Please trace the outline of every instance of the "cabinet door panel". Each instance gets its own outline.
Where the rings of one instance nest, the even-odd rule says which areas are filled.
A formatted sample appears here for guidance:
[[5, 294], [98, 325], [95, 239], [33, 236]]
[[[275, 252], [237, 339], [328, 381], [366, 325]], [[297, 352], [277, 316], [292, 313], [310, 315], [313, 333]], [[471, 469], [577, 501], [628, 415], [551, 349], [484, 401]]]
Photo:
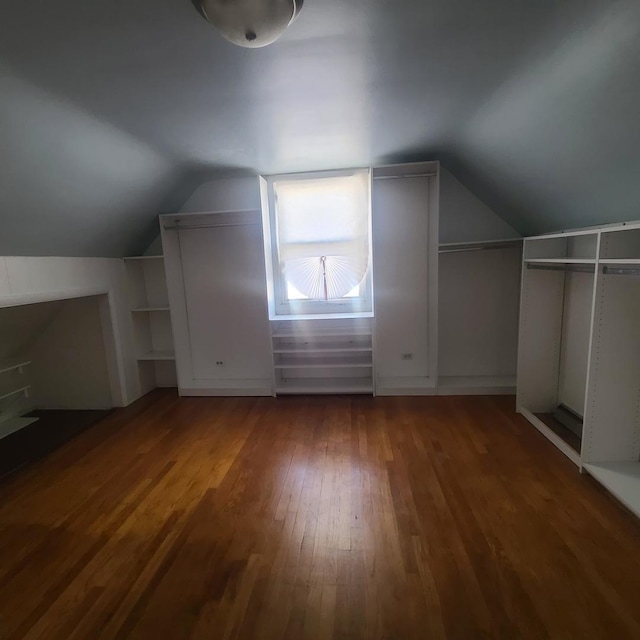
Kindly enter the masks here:
[[193, 378], [197, 380], [219, 379], [268, 378], [272, 375], [270, 354], [262, 236], [260, 226], [251, 224], [179, 231], [190, 344], [193, 367]]
[[429, 377], [429, 307], [428, 288], [429, 266], [429, 178], [400, 178], [374, 181], [373, 200], [374, 282], [375, 290], [376, 340], [376, 370], [378, 377]]

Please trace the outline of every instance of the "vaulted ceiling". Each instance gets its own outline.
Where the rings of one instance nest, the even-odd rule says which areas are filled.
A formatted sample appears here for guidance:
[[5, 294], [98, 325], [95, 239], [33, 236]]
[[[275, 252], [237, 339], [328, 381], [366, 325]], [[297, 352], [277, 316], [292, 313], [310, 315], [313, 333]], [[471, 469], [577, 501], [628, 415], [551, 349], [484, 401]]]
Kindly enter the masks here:
[[177, 209], [201, 181], [236, 171], [271, 173], [356, 166], [392, 161], [438, 159], [511, 225], [526, 233], [640, 218], [640, 3], [636, 0], [403, 0], [306, 0], [302, 14], [278, 43], [264, 49], [246, 50], [227, 43], [197, 14], [189, 0], [112, 0], [100, 3], [77, 0], [3, 2], [0, 21], [0, 254], [120, 255], [142, 249], [152, 235], [157, 214]]

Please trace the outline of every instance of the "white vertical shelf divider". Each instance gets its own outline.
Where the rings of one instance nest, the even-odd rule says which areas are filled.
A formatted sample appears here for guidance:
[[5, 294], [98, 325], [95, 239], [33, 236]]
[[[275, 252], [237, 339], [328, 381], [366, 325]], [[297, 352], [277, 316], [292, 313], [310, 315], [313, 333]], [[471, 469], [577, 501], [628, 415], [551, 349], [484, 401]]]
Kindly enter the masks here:
[[140, 391], [142, 395], [157, 387], [172, 387], [177, 386], [174, 345], [163, 256], [137, 256], [124, 258], [129, 288], [129, 300], [139, 376]]

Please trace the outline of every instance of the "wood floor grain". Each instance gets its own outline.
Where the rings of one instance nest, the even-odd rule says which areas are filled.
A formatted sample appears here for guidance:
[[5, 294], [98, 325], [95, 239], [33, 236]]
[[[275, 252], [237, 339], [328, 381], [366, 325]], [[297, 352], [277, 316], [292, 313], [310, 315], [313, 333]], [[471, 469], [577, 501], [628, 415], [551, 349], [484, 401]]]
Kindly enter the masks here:
[[174, 391], [155, 391], [131, 407], [116, 412], [51, 455], [0, 484], [0, 636], [3, 640], [156, 639], [352, 639], [529, 638], [640, 639], [640, 524], [513, 412], [513, 398], [369, 398], [365, 397], [178, 399]]

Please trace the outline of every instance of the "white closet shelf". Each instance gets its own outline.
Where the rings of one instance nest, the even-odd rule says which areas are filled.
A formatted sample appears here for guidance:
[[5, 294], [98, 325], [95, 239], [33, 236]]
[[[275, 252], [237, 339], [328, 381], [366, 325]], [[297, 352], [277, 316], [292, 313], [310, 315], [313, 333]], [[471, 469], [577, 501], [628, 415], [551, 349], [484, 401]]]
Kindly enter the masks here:
[[31, 361], [25, 358], [20, 359], [14, 359], [0, 362], [0, 374], [8, 372], [31, 364]]
[[514, 248], [519, 248], [523, 246], [524, 238], [514, 238], [510, 239], [489, 240], [453, 243], [443, 243], [439, 244], [439, 253], [448, 253], [499, 249]]
[[168, 361], [175, 360], [175, 353], [170, 350], [158, 350], [148, 352], [137, 357], [137, 361]]
[[299, 395], [306, 394], [369, 394], [373, 393], [373, 381], [369, 378], [354, 378], [350, 379], [344, 378], [325, 378], [306, 379], [300, 378], [297, 379], [283, 380], [278, 382], [276, 389], [276, 394], [295, 394]]
[[585, 469], [617, 498], [623, 504], [640, 517], [640, 462], [597, 462], [583, 465]]
[[31, 387], [31, 385], [26, 385], [16, 389], [4, 391], [0, 390], [0, 400], [3, 400], [12, 396], [17, 395], [21, 393], [26, 393]]
[[358, 353], [373, 353], [372, 346], [343, 346], [333, 343], [327, 345], [311, 344], [307, 346], [300, 345], [285, 347], [286, 346], [274, 347], [273, 354], [296, 354], [300, 355], [309, 354], [319, 354]]
[[589, 265], [594, 264], [595, 266], [596, 261], [595, 259], [587, 258], [575, 258], [565, 257], [563, 258], [529, 258], [525, 259], [525, 263], [552, 264], [584, 264]]
[[166, 312], [170, 311], [170, 307], [166, 306], [151, 306], [147, 307], [142, 307], [132, 308], [131, 311], [132, 313], [155, 312]]
[[372, 368], [373, 365], [371, 356], [353, 356], [351, 359], [339, 356], [316, 358], [318, 357], [305, 359], [295, 356], [280, 355], [276, 360], [275, 365], [275, 369], [310, 369], [333, 368]]
[[38, 418], [32, 417], [18, 417], [16, 418], [12, 418], [4, 422], [0, 423], [0, 439], [10, 435], [24, 428], [37, 421], [38, 421]]
[[602, 258], [598, 261], [603, 265], [627, 265], [640, 266], [640, 258], [626, 258], [620, 259], [606, 258]]
[[152, 256], [136, 256], [124, 257], [123, 259], [127, 261], [150, 260], [163, 260], [165, 256], [161, 255], [154, 255]]
[[293, 338], [301, 340], [312, 340], [318, 338], [372, 336], [372, 330], [363, 328], [361, 329], [347, 329], [333, 330], [332, 331], [322, 330], [314, 331], [310, 333], [286, 331], [273, 333], [272, 338]]

